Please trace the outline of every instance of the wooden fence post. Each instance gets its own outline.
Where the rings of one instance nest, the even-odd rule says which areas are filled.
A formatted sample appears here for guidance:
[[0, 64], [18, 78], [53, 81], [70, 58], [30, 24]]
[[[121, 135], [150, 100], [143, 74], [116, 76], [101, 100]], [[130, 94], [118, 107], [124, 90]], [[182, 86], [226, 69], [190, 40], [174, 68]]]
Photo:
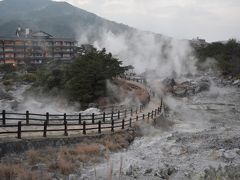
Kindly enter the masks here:
[[125, 119], [127, 116], [127, 110], [125, 108], [124, 117]]
[[98, 133], [101, 134], [101, 121], [99, 121], [98, 124]]
[[83, 133], [85, 136], [86, 132], [86, 122], [84, 120], [83, 125]]
[[133, 109], [131, 107], [131, 117], [133, 114]]
[[150, 117], [150, 113], [148, 111], [148, 121]]
[[48, 125], [49, 123], [49, 112], [47, 112], [46, 115], [46, 121]]
[[6, 125], [6, 111], [4, 110], [2, 110], [2, 125]]
[[47, 121], [44, 121], [44, 126], [43, 137], [46, 137], [47, 135]]
[[111, 125], [111, 132], [114, 132], [114, 120], [112, 118]]
[[103, 122], [105, 122], [105, 112], [103, 112]]
[[145, 114], [143, 114], [142, 117], [143, 121], [145, 117]]
[[132, 119], [130, 117], [129, 126], [130, 127], [132, 127]]
[[111, 120], [113, 120], [113, 115], [114, 111], [112, 111], [111, 114]]
[[94, 124], [94, 121], [95, 115], [96, 114], [92, 113], [92, 124]]
[[136, 108], [136, 115], [138, 112], [138, 108]]
[[18, 139], [21, 139], [21, 121], [18, 121], [18, 130], [17, 135]]
[[161, 112], [162, 112], [163, 100], [162, 96], [161, 98], [160, 111]]
[[64, 114], [64, 136], [68, 136], [67, 127], [67, 118], [66, 120], [67, 117], [65, 112]]
[[26, 111], [26, 125], [29, 125], [29, 111]]
[[120, 111], [118, 109], [118, 119], [120, 119]]
[[136, 121], [138, 121], [138, 114], [136, 117]]
[[81, 113], [79, 113], [79, 123], [81, 126]]
[[152, 110], [151, 117], [153, 120], [153, 117], [154, 111]]
[[125, 121], [125, 119], [123, 119], [122, 122], [122, 129], [124, 129]]

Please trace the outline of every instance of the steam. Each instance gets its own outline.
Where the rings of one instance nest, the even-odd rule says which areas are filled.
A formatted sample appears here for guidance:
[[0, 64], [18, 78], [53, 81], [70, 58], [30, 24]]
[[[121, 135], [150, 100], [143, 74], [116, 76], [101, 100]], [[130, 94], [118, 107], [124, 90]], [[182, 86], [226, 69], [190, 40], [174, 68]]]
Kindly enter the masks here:
[[194, 75], [197, 73], [197, 69], [195, 65], [197, 61], [193, 53], [193, 50], [188, 40], [177, 40], [148, 32], [134, 31], [130, 32], [118, 33], [114, 33], [106, 29], [101, 29], [98, 31], [99, 35], [97, 40], [92, 41], [89, 35], [89, 33], [91, 34], [93, 30], [89, 28], [89, 31], [85, 31], [84, 34], [81, 34], [78, 40], [80, 44], [83, 43], [91, 43], [98, 49], [106, 48], [106, 50], [112, 53], [116, 57], [120, 59], [123, 63], [123, 65], [131, 65], [135, 67], [134, 71], [138, 74], [142, 75], [146, 80], [152, 91], [154, 91], [158, 96], [162, 95], [162, 86], [161, 81], [165, 78], [170, 77], [175, 78], [179, 78], [185, 75]]
[[114, 84], [109, 81], [107, 81], [107, 88], [108, 94], [110, 97], [111, 98], [117, 100], [119, 103], [120, 101], [119, 105], [123, 105], [127, 107], [138, 106], [142, 103], [139, 102], [139, 100], [134, 93], [130, 91], [128, 93], [125, 89], [125, 91], [120, 87]]
[[[192, 52], [193, 52], [188, 41], [182, 40], [175, 40], [170, 38], [157, 35], [147, 32], [133, 31], [135, 32], [127, 33], [115, 34], [110, 31], [103, 30], [101, 35], [98, 37], [102, 37], [99, 39], [94, 41], [93, 44], [96, 48], [100, 49], [105, 48], [110, 52], [121, 60], [126, 65], [133, 65], [137, 74], [140, 74], [152, 71], [150, 74], [159, 77], [168, 77], [173, 75], [180, 76], [187, 74], [196, 74], [196, 68], [195, 66], [196, 60]], [[87, 33], [84, 34], [79, 40], [80, 44], [82, 42], [86, 43], [88, 38]]]
[[[158, 35], [148, 32], [135, 31], [122, 33], [114, 33], [105, 29], [96, 30], [96, 29], [87, 28], [85, 32], [81, 31], [78, 39], [79, 44], [92, 43], [96, 48], [100, 49], [105, 48], [115, 56], [119, 58], [123, 63], [125, 65], [133, 65], [137, 74], [140, 74], [144, 76], [153, 91], [158, 92], [161, 88], [160, 80], [166, 77], [180, 77], [187, 74], [195, 74], [196, 72], [195, 64], [196, 60], [193, 55], [192, 49], [187, 41], [180, 40], [176, 40]], [[23, 100], [18, 110], [27, 110], [35, 112], [38, 111], [45, 112], [49, 111], [54, 113], [65, 112], [74, 112], [79, 109], [79, 105], [69, 104], [66, 101], [52, 98], [40, 99], [36, 99], [34, 96]], [[119, 95], [118, 98], [122, 100], [122, 104], [126, 104], [130, 105], [135, 104], [139, 104], [138, 100], [130, 93], [126, 96], [112, 84], [108, 83], [107, 87], [110, 93], [115, 92], [115, 95]], [[89, 35], [94, 33], [94, 37]]]

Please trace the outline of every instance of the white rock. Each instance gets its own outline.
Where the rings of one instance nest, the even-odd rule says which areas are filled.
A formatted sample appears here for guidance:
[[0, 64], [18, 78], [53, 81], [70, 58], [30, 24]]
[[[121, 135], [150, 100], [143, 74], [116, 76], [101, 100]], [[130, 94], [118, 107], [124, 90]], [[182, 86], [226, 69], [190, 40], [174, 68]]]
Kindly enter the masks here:
[[68, 178], [68, 180], [78, 180], [78, 175], [76, 174], [70, 174]]
[[239, 85], [240, 84], [240, 80], [235, 80], [233, 83], [233, 85]]
[[238, 155], [236, 152], [238, 152], [234, 149], [232, 150], [228, 150], [223, 153], [223, 157], [228, 160], [232, 160], [236, 158]]

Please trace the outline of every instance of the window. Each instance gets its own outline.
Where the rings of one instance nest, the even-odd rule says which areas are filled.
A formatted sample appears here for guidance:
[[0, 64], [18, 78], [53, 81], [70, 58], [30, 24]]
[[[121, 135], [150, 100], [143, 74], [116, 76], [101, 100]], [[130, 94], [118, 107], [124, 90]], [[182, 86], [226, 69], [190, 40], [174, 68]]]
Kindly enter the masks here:
[[59, 58], [61, 57], [61, 54], [55, 54], [54, 57]]
[[14, 41], [4, 41], [4, 44], [7, 45], [14, 45]]
[[5, 52], [12, 52], [14, 49], [11, 47], [6, 47], [5, 50]]
[[24, 54], [16, 54], [15, 57], [18, 58], [24, 58]]
[[24, 52], [24, 48], [16, 48], [15, 51], [18, 52]]
[[54, 51], [57, 52], [61, 52], [61, 48], [54, 48]]
[[68, 58], [71, 57], [70, 54], [63, 54], [63, 57], [67, 58], [66, 57]]
[[17, 46], [21, 46], [24, 45], [24, 41], [15, 41], [15, 45]]
[[58, 41], [57, 40], [54, 44], [54, 45], [59, 46], [61, 46], [62, 42]]
[[5, 57], [8, 58], [13, 58], [14, 56], [14, 54], [12, 53], [5, 53]]

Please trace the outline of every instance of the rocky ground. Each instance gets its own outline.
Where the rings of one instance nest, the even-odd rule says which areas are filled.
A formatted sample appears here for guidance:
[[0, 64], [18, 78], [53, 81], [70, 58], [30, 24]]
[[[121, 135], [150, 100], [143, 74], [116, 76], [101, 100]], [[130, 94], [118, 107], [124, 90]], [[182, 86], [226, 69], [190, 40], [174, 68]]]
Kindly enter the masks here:
[[[142, 129], [145, 136], [134, 141], [132, 145], [126, 150], [119, 153], [112, 154], [109, 160], [94, 167], [87, 168], [83, 171], [85, 175], [85, 179], [90, 179], [94, 178], [99, 179], [150, 179], [208, 179], [225, 179], [229, 180], [236, 179], [240, 179], [240, 95], [239, 86], [236, 80], [219, 80], [218, 78], [209, 76], [204, 76], [194, 79], [174, 80], [175, 84], [169, 92], [170, 95], [165, 97], [165, 102], [168, 107], [168, 112], [165, 120], [159, 119], [157, 128], [149, 125], [142, 125]], [[181, 91], [177, 89], [185, 89]]]
[[[96, 179], [124, 179], [128, 180], [133, 179], [151, 180], [158, 179], [210, 179], [222, 179], [231, 180], [240, 179], [240, 95], [239, 91], [240, 81], [231, 77], [223, 79], [209, 75], [203, 75], [194, 78], [174, 79], [168, 79], [164, 80], [166, 94], [164, 101], [167, 107], [166, 109], [165, 118], [159, 118], [155, 127], [149, 124], [141, 124], [141, 130], [144, 136], [135, 140], [128, 148], [124, 149], [120, 152], [111, 154], [108, 158], [90, 165], [77, 168], [72, 173], [54, 178], [57, 179], [83, 179], [87, 180]], [[0, 96], [4, 97], [4, 101], [12, 101], [11, 96], [7, 97], [3, 89]], [[14, 88], [20, 93], [20, 89]]]

